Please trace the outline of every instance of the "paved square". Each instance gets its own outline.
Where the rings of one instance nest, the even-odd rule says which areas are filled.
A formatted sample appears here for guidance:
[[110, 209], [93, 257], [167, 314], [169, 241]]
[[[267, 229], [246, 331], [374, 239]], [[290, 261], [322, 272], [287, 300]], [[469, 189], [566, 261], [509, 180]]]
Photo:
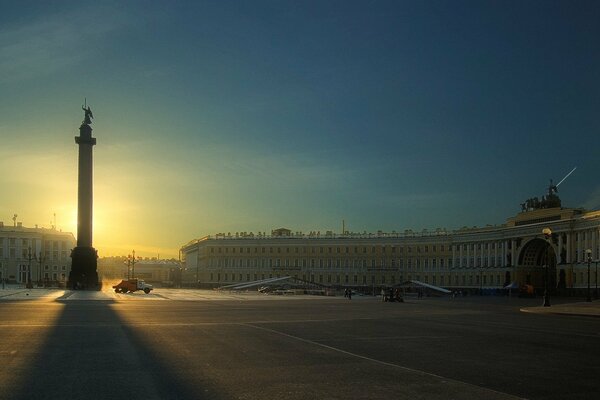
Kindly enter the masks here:
[[404, 303], [382, 303], [375, 298], [358, 296], [352, 300], [304, 296], [267, 296], [254, 293], [222, 293], [211, 291], [158, 289], [150, 294], [117, 294], [113, 292], [21, 291], [0, 298], [0, 398], [28, 399], [33, 397], [53, 399], [72, 398], [101, 399], [112, 398], [179, 399], [371, 399], [376, 398], [405, 399], [591, 399], [598, 394], [600, 319], [555, 315], [540, 315], [518, 311], [524, 306], [537, 305], [539, 300], [479, 298], [409, 300]]

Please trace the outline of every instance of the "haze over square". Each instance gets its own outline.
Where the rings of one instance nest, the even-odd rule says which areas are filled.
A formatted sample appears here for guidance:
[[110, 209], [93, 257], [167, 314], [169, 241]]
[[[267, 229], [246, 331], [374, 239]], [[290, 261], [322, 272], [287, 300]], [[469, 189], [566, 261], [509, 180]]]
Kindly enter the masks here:
[[217, 2], [205, 4], [101, 3], [81, 1], [56, 5], [14, 3], [4, 7], [0, 20], [0, 162], [2, 166], [0, 208], [6, 224], [15, 212], [25, 226], [48, 226], [56, 212], [58, 228], [76, 233], [77, 154], [73, 139], [81, 122], [80, 106], [85, 96], [94, 111], [95, 160], [94, 242], [100, 256], [124, 254], [135, 248], [139, 255], [176, 257], [179, 246], [191, 239], [216, 232], [267, 231], [282, 226], [295, 230], [340, 230], [343, 218], [351, 231], [451, 228], [501, 223], [528, 197], [543, 195], [549, 179], [559, 180], [576, 165], [578, 169], [560, 189], [564, 206], [600, 208], [598, 111], [600, 87], [600, 52], [598, 47], [600, 7], [597, 2], [325, 2]]

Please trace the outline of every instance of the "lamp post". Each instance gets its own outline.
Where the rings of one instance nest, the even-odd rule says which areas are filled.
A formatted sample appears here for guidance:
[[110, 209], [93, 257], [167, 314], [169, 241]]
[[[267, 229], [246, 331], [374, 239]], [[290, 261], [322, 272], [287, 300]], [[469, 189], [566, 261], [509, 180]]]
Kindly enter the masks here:
[[[135, 279], [135, 265], [136, 261], [135, 250], [132, 250], [132, 255], [129, 255], [128, 258], [128, 264], [131, 263], [131, 279]], [[140, 258], [139, 256], [138, 259]], [[129, 273], [129, 268], [128, 271]], [[129, 275], [128, 278], [129, 280]]]
[[127, 267], [127, 278], [129, 281], [130, 277], [130, 267], [131, 261], [130, 256], [129, 254], [126, 261], [124, 261], [124, 265], [128, 266]]
[[598, 264], [599, 260], [597, 258], [595, 261], [595, 299], [597, 299], [599, 298], [598, 287]]
[[587, 256], [587, 296], [586, 300], [587, 302], [591, 302], [592, 301], [591, 297], [590, 282], [590, 271], [591, 263], [592, 257], [591, 259], [592, 250], [587, 248], [585, 252]]
[[28, 247], [28, 264], [27, 279], [26, 288], [30, 289], [34, 287], [33, 286], [31, 279], [31, 262], [34, 257], [32, 255], [31, 251], [31, 247]]
[[549, 307], [550, 305], [549, 297], [548, 292], [548, 275], [550, 263], [550, 254], [551, 242], [552, 232], [550, 228], [543, 228], [542, 232], [548, 242], [547, 252], [546, 257], [546, 268], [544, 282], [544, 288], [543, 307]]
[[34, 254], [34, 256], [35, 260], [39, 262], [38, 275], [38, 287], [42, 286], [42, 263], [44, 262], [45, 258], [46, 257], [42, 256], [42, 252], [40, 250], [39, 255]]

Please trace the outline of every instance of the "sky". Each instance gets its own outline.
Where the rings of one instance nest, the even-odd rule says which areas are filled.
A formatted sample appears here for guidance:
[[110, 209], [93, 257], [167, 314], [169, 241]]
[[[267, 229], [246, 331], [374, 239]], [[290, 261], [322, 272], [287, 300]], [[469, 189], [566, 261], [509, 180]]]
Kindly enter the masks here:
[[94, 113], [94, 245], [100, 256], [127, 255], [134, 249], [141, 256], [177, 257], [179, 248], [190, 240], [221, 232], [267, 232], [283, 226], [294, 231], [342, 231], [342, 220], [351, 232], [401, 231], [501, 224], [520, 211], [520, 202], [546, 193], [550, 178], [557, 182], [576, 166], [576, 171], [558, 187], [564, 206], [600, 210], [600, 1], [376, 1], [77, 1], [4, 1], [0, 2], [0, 221], [10, 225], [15, 212], [24, 226], [50, 226], [55, 216], [58, 229], [76, 233], [78, 129], [82, 121], [84, 98]]

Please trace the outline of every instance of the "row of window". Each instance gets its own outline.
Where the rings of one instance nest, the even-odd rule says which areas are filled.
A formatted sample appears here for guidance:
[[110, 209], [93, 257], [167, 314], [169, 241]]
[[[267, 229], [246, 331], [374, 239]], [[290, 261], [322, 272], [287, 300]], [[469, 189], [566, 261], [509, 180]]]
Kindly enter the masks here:
[[[24, 259], [28, 260], [31, 257], [32, 262], [39, 262], [39, 254], [30, 253], [28, 249], [22, 249], [21, 253], [17, 253], [15, 248], [10, 248], [8, 254], [8, 259], [15, 259], [19, 260]], [[55, 261], [60, 259], [61, 260], [65, 260], [69, 257], [67, 251], [52, 251], [46, 250], [43, 257], [43, 260], [51, 260]], [[0, 259], [5, 258], [5, 254], [4, 249], [0, 247]]]
[[[304, 274], [300, 276], [295, 273], [294, 278], [320, 283], [334, 284], [353, 284], [357, 285], [376, 284], [394, 284], [404, 282], [404, 275], [381, 275], [378, 280], [376, 275], [358, 275]], [[494, 285], [499, 286], [503, 283], [501, 274], [487, 275], [472, 274], [470, 275], [436, 276], [406, 275], [407, 280], [415, 280], [442, 286], [447, 285], [461, 285], [465, 286], [482, 285]], [[215, 273], [210, 273], [210, 281], [213, 282], [245, 282], [275, 278], [281, 278], [280, 274], [257, 274]]]
[[[315, 247], [295, 246], [297, 247], [260, 247], [260, 253], [292, 253], [296, 254], [300, 253], [321, 254], [366, 254], [370, 252], [371, 254], [380, 253], [404, 253], [405, 246], [377, 246], [365, 247], [366, 246], [325, 247], [321, 246]], [[210, 253], [227, 253], [236, 254], [236, 252], [240, 254], [244, 253], [249, 254], [252, 252], [255, 254], [259, 253], [259, 247], [235, 247], [231, 246], [219, 247], [211, 247], [209, 248]], [[414, 251], [418, 253], [424, 252], [428, 254], [430, 247], [428, 244], [423, 246], [406, 246], [406, 252], [411, 253]], [[431, 245], [432, 252], [450, 250], [450, 245]]]
[[[19, 270], [22, 271], [27, 271], [28, 267], [28, 265], [24, 265], [23, 264], [19, 265]], [[53, 271], [58, 271], [59, 267], [60, 266], [55, 265], [51, 267]], [[44, 267], [44, 271], [48, 271], [50, 270], [50, 266], [49, 265], [45, 265]], [[32, 264], [31, 269], [37, 271], [37, 266]], [[66, 271], [66, 266], [65, 267], [64, 265], [59, 268], [63, 271]]]
[[[209, 268], [276, 268], [280, 267], [301, 268], [351, 268], [394, 268], [404, 269], [405, 267], [409, 270], [413, 268], [429, 270], [452, 268], [453, 263], [451, 258], [429, 259], [412, 258], [406, 259], [357, 259], [290, 259], [254, 258], [250, 259], [219, 257], [221, 258], [211, 258], [206, 261]], [[472, 259], [463, 258], [461, 265], [458, 258], [455, 264], [460, 268], [483, 268], [504, 266], [502, 257], [487, 259], [489, 258], [470, 258]]]
[[[20, 239], [16, 238], [6, 238], [10, 247], [15, 247], [19, 242], [22, 248], [33, 247], [36, 239], [32, 239], [24, 238]], [[45, 243], [45, 249], [61, 250], [66, 250], [69, 245], [67, 241], [55, 241], [47, 240], [43, 243]], [[4, 243], [4, 237], [0, 237], [0, 247], [3, 247]]]

